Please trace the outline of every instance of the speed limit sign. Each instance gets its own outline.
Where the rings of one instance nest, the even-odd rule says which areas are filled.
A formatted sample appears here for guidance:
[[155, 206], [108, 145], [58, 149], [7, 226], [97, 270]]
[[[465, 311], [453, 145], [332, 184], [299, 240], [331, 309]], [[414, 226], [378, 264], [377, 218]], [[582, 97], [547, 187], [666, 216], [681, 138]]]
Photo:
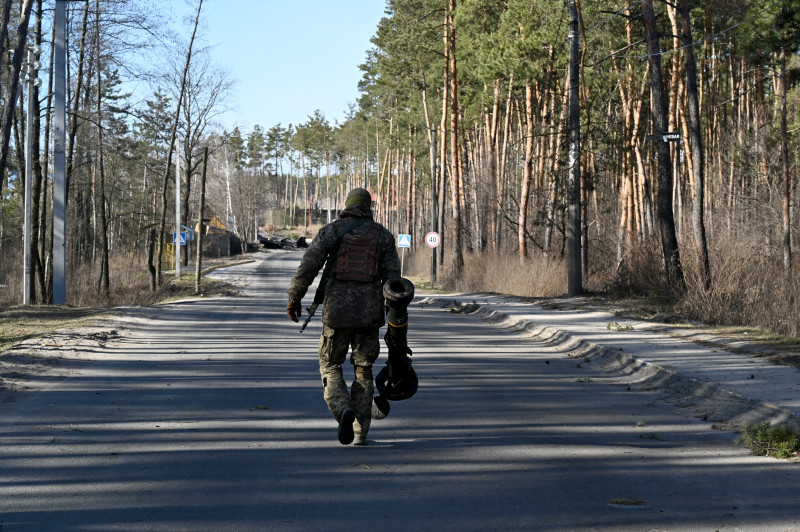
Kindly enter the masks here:
[[440, 235], [436, 232], [430, 232], [426, 235], [425, 240], [426, 244], [431, 248], [435, 248], [439, 245], [440, 241]]

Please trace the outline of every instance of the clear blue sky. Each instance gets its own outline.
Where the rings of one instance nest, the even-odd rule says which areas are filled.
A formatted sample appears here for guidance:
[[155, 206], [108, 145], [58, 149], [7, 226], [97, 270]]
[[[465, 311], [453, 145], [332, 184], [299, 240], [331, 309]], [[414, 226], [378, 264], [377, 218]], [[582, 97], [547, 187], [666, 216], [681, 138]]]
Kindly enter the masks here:
[[331, 124], [344, 119], [349, 103], [355, 102], [359, 95], [357, 85], [362, 75], [357, 66], [365, 62], [367, 50], [373, 47], [369, 39], [375, 35], [378, 23], [385, 13], [385, 0], [204, 0], [201, 15], [200, 44], [213, 46], [212, 57], [230, 71], [235, 83], [229, 103], [234, 108], [219, 119], [228, 131], [237, 125], [244, 131], [250, 131], [256, 123], [267, 129], [278, 123], [284, 126], [306, 122], [316, 109], [321, 110]]

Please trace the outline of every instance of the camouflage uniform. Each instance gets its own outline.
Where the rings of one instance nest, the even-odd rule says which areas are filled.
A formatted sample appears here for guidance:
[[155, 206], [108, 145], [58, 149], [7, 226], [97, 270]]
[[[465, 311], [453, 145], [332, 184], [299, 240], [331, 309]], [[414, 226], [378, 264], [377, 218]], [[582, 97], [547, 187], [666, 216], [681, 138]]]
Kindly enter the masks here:
[[[353, 228], [349, 234], [364, 236], [377, 225], [376, 273], [372, 282], [345, 281], [332, 274], [326, 287], [322, 318], [323, 330], [319, 345], [320, 372], [324, 389], [324, 397], [329, 409], [338, 422], [344, 412], [350, 409], [355, 410], [356, 418], [353, 428], [356, 438], [366, 438], [370, 425], [373, 392], [374, 388], [372, 368], [380, 353], [379, 330], [385, 323], [384, 300], [382, 286], [388, 280], [400, 277], [400, 262], [392, 234], [373, 220]], [[343, 210], [339, 219], [323, 227], [309, 246], [288, 289], [290, 301], [300, 301], [323, 266], [329, 254], [341, 241], [343, 230], [357, 218], [372, 218], [372, 211], [359, 203]], [[343, 376], [342, 366], [352, 346], [350, 362], [354, 365], [355, 377], [349, 393]]]

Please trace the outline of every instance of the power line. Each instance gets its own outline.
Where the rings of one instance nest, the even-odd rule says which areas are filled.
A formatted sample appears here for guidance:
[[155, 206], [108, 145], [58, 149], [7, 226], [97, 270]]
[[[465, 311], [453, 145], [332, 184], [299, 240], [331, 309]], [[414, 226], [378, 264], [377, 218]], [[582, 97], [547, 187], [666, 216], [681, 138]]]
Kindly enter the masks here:
[[584, 28], [585, 31], [591, 30], [606, 24], [616, 19], [620, 16], [638, 6], [644, 1], [640, 0], [629, 5], [615, 12], [602, 11], [609, 15], [605, 18], [597, 21], [590, 25]]

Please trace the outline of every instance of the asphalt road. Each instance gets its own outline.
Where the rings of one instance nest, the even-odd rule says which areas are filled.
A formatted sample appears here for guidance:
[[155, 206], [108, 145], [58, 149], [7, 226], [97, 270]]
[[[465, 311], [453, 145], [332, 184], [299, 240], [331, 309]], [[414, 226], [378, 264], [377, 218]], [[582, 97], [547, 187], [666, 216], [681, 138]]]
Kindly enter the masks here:
[[41, 341], [40, 354], [57, 358], [54, 369], [29, 377], [24, 388], [4, 392], [0, 415], [0, 531], [40, 530], [300, 530], [351, 531], [458, 530], [604, 530], [627, 531], [800, 530], [800, 468], [797, 463], [754, 456], [734, 444], [735, 434], [719, 430], [659, 398], [658, 391], [620, 385], [618, 379], [569, 354], [561, 343], [532, 339], [469, 316], [415, 303], [410, 310], [410, 343], [421, 385], [416, 397], [393, 404], [389, 419], [373, 422], [368, 447], [341, 446], [336, 439], [336, 425], [324, 404], [315, 355], [321, 325], [317, 316], [303, 335], [285, 316], [286, 288], [301, 254], [273, 252], [259, 261], [220, 272], [242, 284], [247, 297], [206, 299], [127, 311], [97, 343]]

